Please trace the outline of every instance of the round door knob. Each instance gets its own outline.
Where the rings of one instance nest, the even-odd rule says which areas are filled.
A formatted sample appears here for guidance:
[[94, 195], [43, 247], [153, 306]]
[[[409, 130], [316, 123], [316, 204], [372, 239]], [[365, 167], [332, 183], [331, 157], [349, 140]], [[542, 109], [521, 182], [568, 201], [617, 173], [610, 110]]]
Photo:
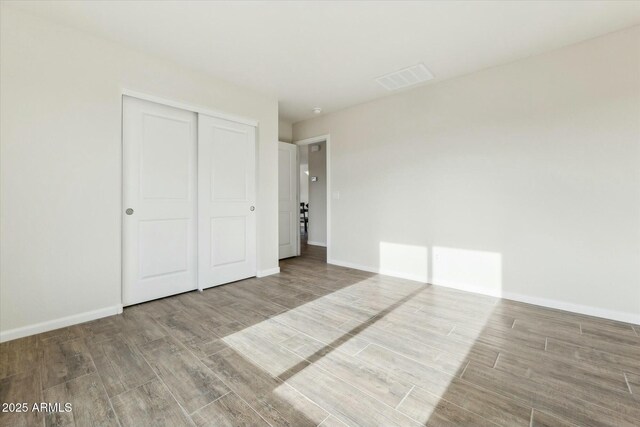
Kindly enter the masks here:
[[255, 209], [254, 205], [253, 207], [252, 205], [250, 208], [250, 211], [254, 211]]
[[132, 215], [134, 212], [135, 211], [131, 208], [127, 208], [125, 212], [128, 215]]

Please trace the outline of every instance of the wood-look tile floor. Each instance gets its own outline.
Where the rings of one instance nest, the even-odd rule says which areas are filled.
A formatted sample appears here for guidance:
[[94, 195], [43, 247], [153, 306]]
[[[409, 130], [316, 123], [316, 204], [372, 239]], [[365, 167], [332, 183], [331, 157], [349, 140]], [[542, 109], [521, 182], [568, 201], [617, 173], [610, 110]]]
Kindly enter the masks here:
[[14, 341], [0, 345], [0, 402], [70, 402], [74, 407], [72, 413], [0, 413], [2, 426], [318, 426], [447, 426], [640, 426], [640, 327], [632, 325], [513, 302], [327, 265], [321, 247], [306, 247], [304, 256], [281, 262], [282, 273], [261, 279], [251, 279], [199, 292], [193, 292], [127, 308], [123, 314]]

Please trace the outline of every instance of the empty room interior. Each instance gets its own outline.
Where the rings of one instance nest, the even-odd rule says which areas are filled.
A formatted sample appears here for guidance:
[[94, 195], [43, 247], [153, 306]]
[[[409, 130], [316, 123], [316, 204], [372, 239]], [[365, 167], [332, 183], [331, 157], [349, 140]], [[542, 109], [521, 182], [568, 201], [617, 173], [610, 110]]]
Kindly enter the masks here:
[[640, 425], [640, 1], [0, 1], [0, 426], [193, 426], [385, 426], [621, 427]]

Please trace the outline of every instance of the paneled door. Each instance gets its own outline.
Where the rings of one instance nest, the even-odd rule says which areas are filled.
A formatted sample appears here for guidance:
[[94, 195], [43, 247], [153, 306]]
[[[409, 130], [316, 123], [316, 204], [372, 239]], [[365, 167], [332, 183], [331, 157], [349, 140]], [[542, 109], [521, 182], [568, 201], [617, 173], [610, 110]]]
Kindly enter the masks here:
[[198, 216], [199, 228], [198, 251], [198, 282], [201, 289], [251, 277], [256, 275], [256, 134], [255, 127], [222, 119], [199, 114], [198, 119]]
[[299, 169], [297, 155], [297, 146], [293, 144], [282, 142], [278, 142], [278, 162], [279, 176], [278, 186], [279, 208], [279, 259], [298, 256], [298, 246], [297, 233], [299, 233], [298, 179]]
[[195, 113], [125, 96], [123, 104], [123, 305], [130, 305], [196, 289], [197, 280], [197, 117]]

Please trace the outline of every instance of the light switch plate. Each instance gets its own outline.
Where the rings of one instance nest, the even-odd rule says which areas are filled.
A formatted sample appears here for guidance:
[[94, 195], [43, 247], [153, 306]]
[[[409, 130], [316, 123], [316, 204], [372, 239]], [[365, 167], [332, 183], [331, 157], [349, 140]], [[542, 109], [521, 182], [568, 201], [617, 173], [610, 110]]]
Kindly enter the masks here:
[[311, 176], [311, 180], [312, 182], [316, 182], [318, 181], [318, 177], [316, 176]]

